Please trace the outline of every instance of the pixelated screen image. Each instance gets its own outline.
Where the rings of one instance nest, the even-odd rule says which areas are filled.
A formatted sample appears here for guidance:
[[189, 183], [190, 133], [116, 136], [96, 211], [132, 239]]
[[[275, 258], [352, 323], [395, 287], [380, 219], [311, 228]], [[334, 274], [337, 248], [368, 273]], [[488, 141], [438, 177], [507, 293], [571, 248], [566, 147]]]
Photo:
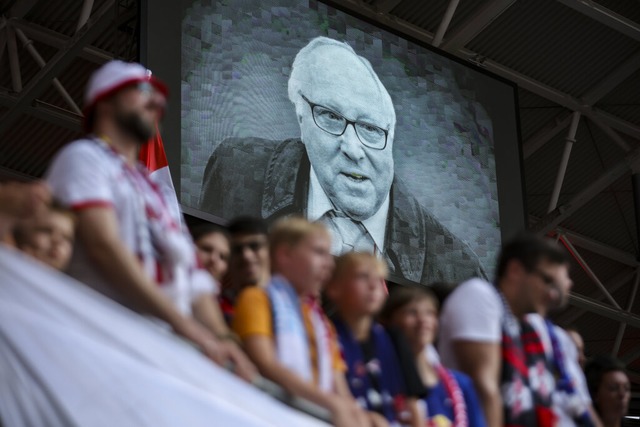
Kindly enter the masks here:
[[388, 262], [392, 281], [429, 284], [438, 281], [461, 281], [470, 276], [490, 276], [501, 241], [499, 206], [494, 148], [499, 143], [518, 144], [513, 86], [320, 1], [278, 0], [239, 0], [213, 1], [183, 0], [181, 78], [182, 91], [180, 200], [183, 206], [227, 220], [239, 215], [255, 215], [271, 221], [283, 216], [300, 215], [325, 222], [335, 237], [331, 252], [338, 254], [350, 250], [373, 250]]

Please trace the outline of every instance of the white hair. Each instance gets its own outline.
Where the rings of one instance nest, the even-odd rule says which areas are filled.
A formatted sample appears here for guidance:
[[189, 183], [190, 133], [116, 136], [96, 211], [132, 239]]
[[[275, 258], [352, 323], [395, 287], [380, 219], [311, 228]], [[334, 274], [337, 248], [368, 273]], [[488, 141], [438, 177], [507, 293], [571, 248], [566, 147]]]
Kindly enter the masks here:
[[373, 69], [370, 63], [366, 58], [359, 56], [349, 44], [323, 36], [320, 36], [313, 39], [298, 52], [293, 62], [290, 76], [288, 82], [288, 95], [289, 99], [295, 106], [297, 114], [300, 114], [302, 106], [302, 86], [306, 79], [301, 78], [300, 74], [306, 72], [310, 62], [313, 52], [318, 48], [326, 46], [332, 46], [342, 48], [350, 53], [365, 66], [369, 73], [376, 83], [383, 97], [384, 101], [388, 102], [391, 110], [391, 127], [390, 134], [393, 135], [396, 120], [395, 111], [392, 100], [388, 92]]

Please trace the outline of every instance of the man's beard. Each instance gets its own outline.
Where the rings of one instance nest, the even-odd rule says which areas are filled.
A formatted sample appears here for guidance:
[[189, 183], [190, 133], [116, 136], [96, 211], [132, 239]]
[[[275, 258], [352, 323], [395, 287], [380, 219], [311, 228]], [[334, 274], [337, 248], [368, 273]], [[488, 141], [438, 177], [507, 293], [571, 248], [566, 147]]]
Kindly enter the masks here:
[[118, 112], [115, 116], [115, 121], [117, 125], [123, 132], [136, 139], [139, 144], [141, 145], [147, 142], [154, 135], [155, 129], [143, 120], [141, 116], [135, 112]]

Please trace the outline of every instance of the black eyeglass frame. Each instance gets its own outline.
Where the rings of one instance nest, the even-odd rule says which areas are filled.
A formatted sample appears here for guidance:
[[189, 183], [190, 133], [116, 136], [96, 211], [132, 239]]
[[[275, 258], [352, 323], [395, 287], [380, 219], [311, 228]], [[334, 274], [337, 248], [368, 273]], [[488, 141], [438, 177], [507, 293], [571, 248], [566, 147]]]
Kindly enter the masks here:
[[[352, 125], [359, 141], [368, 148], [381, 151], [386, 148], [388, 140], [388, 130], [372, 124], [364, 122], [351, 120], [347, 118], [343, 115], [325, 106], [311, 102], [308, 98], [301, 94], [300, 94], [310, 107], [312, 113], [312, 117], [317, 127], [325, 132], [335, 136], [339, 136], [343, 135], [349, 125]], [[314, 109], [316, 107], [320, 107], [340, 117], [345, 120], [345, 125], [343, 130], [339, 133], [332, 132], [320, 126], [317, 122]], [[381, 147], [372, 146], [364, 141], [360, 136], [357, 129], [356, 124], [365, 125], [379, 129], [383, 132], [385, 137], [383, 146]]]

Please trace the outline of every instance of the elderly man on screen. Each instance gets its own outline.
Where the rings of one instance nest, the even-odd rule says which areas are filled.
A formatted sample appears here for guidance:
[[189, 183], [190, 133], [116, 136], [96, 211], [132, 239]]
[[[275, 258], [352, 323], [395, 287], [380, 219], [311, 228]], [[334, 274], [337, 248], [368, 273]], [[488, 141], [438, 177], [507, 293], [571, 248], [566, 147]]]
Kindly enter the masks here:
[[474, 252], [421, 207], [394, 172], [393, 148], [396, 117], [392, 99], [367, 60], [357, 55], [348, 44], [324, 37], [317, 37], [300, 50], [294, 61], [288, 84], [288, 95], [294, 106], [301, 133], [300, 139], [273, 141], [257, 138], [231, 138], [223, 141], [209, 159], [205, 172], [201, 197], [201, 210], [226, 218], [239, 214], [259, 215], [269, 221], [285, 215], [302, 214], [309, 219], [323, 221], [332, 232], [334, 256], [353, 250], [376, 252], [387, 261], [394, 276], [425, 284], [434, 281], [460, 281], [470, 276], [486, 276]]

